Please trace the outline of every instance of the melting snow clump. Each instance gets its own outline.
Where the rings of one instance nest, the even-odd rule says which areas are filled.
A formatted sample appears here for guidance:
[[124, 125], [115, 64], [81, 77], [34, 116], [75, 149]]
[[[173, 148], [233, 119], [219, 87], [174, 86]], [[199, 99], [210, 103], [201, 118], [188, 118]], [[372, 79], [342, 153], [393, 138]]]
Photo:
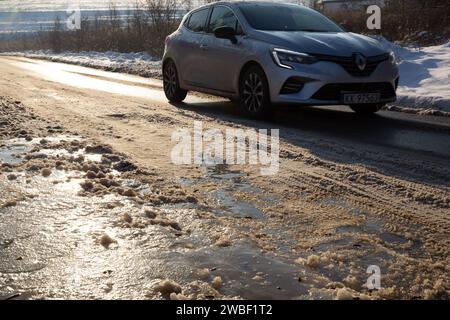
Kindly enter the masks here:
[[214, 289], [218, 290], [223, 286], [223, 282], [221, 277], [220, 276], [216, 276], [213, 280], [211, 284]]
[[171, 280], [166, 279], [158, 283], [154, 288], [155, 292], [160, 292], [162, 296], [166, 298], [171, 296], [172, 293], [179, 294], [183, 291], [182, 290], [181, 286], [177, 283]]
[[354, 298], [352, 293], [349, 289], [345, 288], [339, 288], [341, 289], [337, 289], [336, 296], [338, 300], [353, 300]]
[[215, 245], [219, 247], [227, 247], [232, 245], [230, 244], [232, 244], [230, 240], [226, 238], [221, 238], [216, 241]]
[[188, 297], [181, 294], [177, 294], [173, 292], [170, 295], [170, 300], [191, 300]]
[[105, 234], [101, 237], [100, 242], [100, 243], [103, 247], [108, 248], [113, 243], [117, 243], [117, 241], [111, 238], [109, 235]]
[[320, 257], [316, 255], [309, 255], [307, 259], [301, 258], [296, 259], [295, 262], [295, 263], [305, 265], [311, 268], [318, 268], [320, 264]]
[[41, 173], [43, 177], [47, 177], [51, 175], [52, 171], [48, 168], [43, 168], [45, 169], [42, 169]]

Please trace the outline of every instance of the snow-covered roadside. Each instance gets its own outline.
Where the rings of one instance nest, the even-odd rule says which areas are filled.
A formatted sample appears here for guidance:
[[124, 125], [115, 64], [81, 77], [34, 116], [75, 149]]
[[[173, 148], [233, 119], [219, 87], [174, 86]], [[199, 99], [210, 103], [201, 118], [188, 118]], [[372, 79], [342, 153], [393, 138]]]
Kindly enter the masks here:
[[[420, 48], [405, 47], [392, 43], [381, 37], [376, 37], [386, 48], [395, 52], [400, 67], [400, 82], [398, 90], [398, 100], [395, 104], [387, 106], [388, 110], [426, 114], [443, 115], [450, 116], [450, 42], [444, 45]], [[148, 77], [161, 78], [161, 62], [145, 53], [90, 52], [72, 52], [54, 53], [50, 51], [27, 51], [25, 52], [0, 53], [0, 55], [12, 55], [43, 59], [58, 62], [68, 63], [111, 71], [128, 73]]]
[[138, 75], [146, 77], [161, 78], [161, 62], [146, 53], [129, 53], [107, 52], [97, 52], [93, 51], [89, 52], [68, 52], [56, 53], [46, 50], [42, 50], [38, 51], [32, 51], [16, 52], [0, 53], [0, 55], [9, 55], [49, 60], [55, 62], [61, 62], [110, 71], [126, 73]]
[[400, 81], [398, 91], [398, 100], [394, 106], [388, 107], [394, 110], [410, 112], [415, 109], [422, 113], [430, 113], [443, 112], [450, 113], [450, 42], [443, 45], [419, 48], [415, 47], [404, 47], [390, 42], [382, 38], [378, 38], [383, 44], [387, 48], [395, 52], [399, 66], [400, 72]]

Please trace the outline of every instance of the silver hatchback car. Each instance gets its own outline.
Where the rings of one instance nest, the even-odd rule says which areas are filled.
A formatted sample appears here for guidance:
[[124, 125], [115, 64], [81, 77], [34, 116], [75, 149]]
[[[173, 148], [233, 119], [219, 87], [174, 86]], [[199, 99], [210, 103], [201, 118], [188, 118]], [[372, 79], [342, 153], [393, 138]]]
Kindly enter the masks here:
[[399, 75], [394, 54], [383, 47], [379, 41], [369, 37], [348, 32], [318, 12], [300, 5], [252, 1], [248, 2], [216, 2], [193, 10], [184, 17], [178, 29], [166, 38], [163, 62], [163, 80], [165, 93], [170, 102], [182, 102], [189, 90], [202, 92], [237, 100], [245, 111], [255, 117], [267, 116], [273, 109], [273, 104], [284, 103], [307, 105], [349, 105], [355, 112], [367, 114], [377, 112], [386, 103], [395, 101]]

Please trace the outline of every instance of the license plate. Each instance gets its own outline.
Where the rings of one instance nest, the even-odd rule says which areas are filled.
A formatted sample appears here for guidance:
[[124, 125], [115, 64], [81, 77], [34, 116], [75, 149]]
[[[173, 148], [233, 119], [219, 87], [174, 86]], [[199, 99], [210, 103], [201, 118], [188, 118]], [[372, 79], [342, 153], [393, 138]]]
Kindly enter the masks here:
[[379, 103], [380, 101], [380, 94], [378, 93], [343, 93], [343, 97], [342, 99], [344, 104], [366, 104]]

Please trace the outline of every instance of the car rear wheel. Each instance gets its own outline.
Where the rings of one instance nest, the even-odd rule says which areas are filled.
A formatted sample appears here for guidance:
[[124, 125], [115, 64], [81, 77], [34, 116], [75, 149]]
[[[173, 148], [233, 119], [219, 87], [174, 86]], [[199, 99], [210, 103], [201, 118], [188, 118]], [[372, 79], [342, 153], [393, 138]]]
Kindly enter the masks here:
[[270, 102], [268, 82], [262, 69], [256, 66], [252, 66], [245, 70], [240, 80], [239, 97], [239, 103], [246, 114], [256, 118], [263, 118], [269, 116], [272, 112], [272, 107]]
[[177, 70], [174, 62], [170, 60], [164, 64], [163, 71], [163, 85], [165, 94], [167, 98], [170, 102], [182, 102], [185, 98], [187, 94], [187, 91], [180, 88]]
[[362, 115], [369, 115], [373, 114], [377, 112], [381, 109], [383, 105], [379, 104], [361, 104], [359, 105], [351, 105], [350, 108], [355, 112]]

